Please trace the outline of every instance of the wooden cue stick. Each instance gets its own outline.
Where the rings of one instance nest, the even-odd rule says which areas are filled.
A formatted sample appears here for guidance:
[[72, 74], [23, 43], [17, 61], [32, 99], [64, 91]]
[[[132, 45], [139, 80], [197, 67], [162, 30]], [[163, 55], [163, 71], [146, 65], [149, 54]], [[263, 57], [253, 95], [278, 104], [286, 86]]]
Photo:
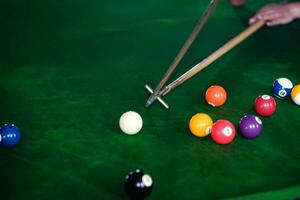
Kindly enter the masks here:
[[213, 53], [202, 61], [186, 72], [174, 81], [165, 87], [158, 95], [159, 96], [163, 96], [165, 95], [175, 88], [180, 85], [184, 82], [189, 79], [202, 70], [208, 66], [223, 55], [229, 51], [237, 45], [255, 32], [259, 29], [264, 26], [265, 22], [266, 21], [258, 21], [258, 22], [252, 25], [231, 40]]
[[169, 68], [165, 74], [162, 80], [161, 80], [152, 94], [149, 98], [146, 104], [146, 107], [150, 106], [154, 100], [155, 100], [157, 95], [165, 84], [175, 69], [186, 53], [203, 27], [207, 21], [209, 17], [213, 12], [217, 6], [220, 1], [221, 0], [211, 0], [211, 1], [208, 7], [204, 13], [199, 20], [197, 24], [192, 32], [177, 55]]

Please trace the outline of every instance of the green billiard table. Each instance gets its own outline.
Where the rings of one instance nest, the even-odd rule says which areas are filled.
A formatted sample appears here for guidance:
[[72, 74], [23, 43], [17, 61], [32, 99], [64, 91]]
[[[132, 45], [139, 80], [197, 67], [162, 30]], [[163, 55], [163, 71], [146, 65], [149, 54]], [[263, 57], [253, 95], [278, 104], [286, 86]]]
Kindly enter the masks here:
[[[63, 199], [127, 199], [123, 187], [125, 176], [131, 171], [138, 168], [151, 175], [154, 183], [150, 199], [300, 199], [300, 108], [291, 101], [276, 98], [277, 110], [272, 117], [262, 118], [264, 129], [261, 135], [252, 141], [237, 134], [233, 142], [227, 145], [216, 145], [210, 137], [196, 138], [189, 131], [188, 124], [192, 115], [201, 112], [209, 114], [213, 120], [227, 119], [237, 127], [239, 119], [246, 114], [254, 114], [253, 101], [259, 94], [271, 94], [272, 84], [276, 78], [287, 77], [295, 84], [300, 84], [300, 21], [294, 21], [288, 25], [271, 28], [264, 27], [208, 67], [164, 97], [171, 109], [167, 110], [156, 102], [147, 110], [144, 106], [149, 94], [144, 85], [156, 86], [188, 36], [209, 2], [197, 0], [180, 1], [136, 0], [86, 1], [80, 0], [36, 1], [2, 0], [0, 4], [1, 22], [0, 47], [0, 123], [15, 123], [23, 133], [21, 143], [13, 149], [0, 148], [0, 199], [8, 200], [40, 199], [44, 200]], [[172, 76], [170, 81], [174, 79], [209, 55], [232, 38], [247, 28], [247, 21], [260, 7], [272, 1], [249, 0], [246, 6], [234, 9], [227, 1], [222, 1]], [[133, 136], [122, 134], [118, 122], [121, 114], [132, 109], [141, 114], [144, 123], [141, 132]], [[207, 105], [204, 99], [205, 90], [212, 84], [222, 85], [227, 91], [228, 96], [226, 104], [217, 108]]]

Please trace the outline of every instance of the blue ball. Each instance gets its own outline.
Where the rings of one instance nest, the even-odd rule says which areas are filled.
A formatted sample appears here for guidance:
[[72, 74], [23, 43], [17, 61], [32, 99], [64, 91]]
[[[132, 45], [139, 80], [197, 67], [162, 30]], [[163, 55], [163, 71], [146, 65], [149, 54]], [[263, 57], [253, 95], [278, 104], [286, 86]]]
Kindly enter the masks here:
[[289, 79], [285, 78], [279, 78], [275, 80], [273, 84], [273, 94], [278, 97], [281, 98], [285, 98], [289, 97], [292, 90], [293, 86], [292, 82]]
[[0, 128], [0, 142], [1, 146], [9, 148], [13, 148], [14, 147], [19, 143], [21, 138], [21, 134], [18, 128], [13, 124], [5, 124], [4, 126]]

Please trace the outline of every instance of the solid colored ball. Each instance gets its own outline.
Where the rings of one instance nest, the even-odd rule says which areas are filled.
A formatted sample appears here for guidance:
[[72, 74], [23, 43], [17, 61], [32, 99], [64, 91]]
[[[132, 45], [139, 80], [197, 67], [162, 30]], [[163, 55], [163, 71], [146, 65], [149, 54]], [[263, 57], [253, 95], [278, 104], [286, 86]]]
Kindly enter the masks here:
[[132, 135], [137, 134], [141, 129], [143, 125], [143, 121], [140, 115], [136, 112], [132, 111], [127, 111], [129, 112], [125, 112], [120, 118], [119, 123], [120, 128], [125, 134]]
[[222, 105], [226, 102], [227, 96], [227, 94], [224, 88], [218, 85], [212, 85], [214, 86], [210, 86], [206, 91], [205, 96], [206, 102], [210, 105], [214, 107], [217, 107]]
[[258, 115], [259, 114], [261, 116], [267, 117], [272, 115], [276, 110], [276, 102], [274, 98], [268, 95], [261, 95], [256, 98], [254, 102], [254, 108]]
[[150, 175], [144, 173], [137, 169], [133, 172], [130, 172], [130, 174], [126, 176], [125, 182], [124, 185], [125, 191], [128, 196], [133, 199], [144, 199], [150, 195], [152, 191], [153, 187], [153, 183], [152, 179]]
[[240, 134], [246, 138], [252, 139], [255, 138], [261, 134], [263, 127], [262, 122], [260, 118], [254, 115], [245, 115], [244, 118], [243, 116], [239, 122], [239, 124]]
[[204, 137], [210, 134], [212, 123], [213, 125], [213, 121], [212, 118], [208, 115], [204, 113], [198, 113], [191, 117], [189, 124], [189, 128], [192, 134], [198, 137]]
[[0, 128], [0, 143], [3, 147], [12, 148], [16, 146], [20, 142], [21, 138], [21, 134], [19, 128], [17, 127], [13, 124], [6, 124]]
[[292, 99], [295, 104], [300, 105], [300, 84], [297, 85], [293, 87], [295, 88], [292, 89], [291, 96]]
[[212, 126], [211, 135], [212, 139], [218, 144], [228, 144], [233, 141], [233, 140], [235, 137], [235, 128], [233, 124], [230, 121], [226, 120], [217, 120]]
[[273, 94], [278, 97], [281, 98], [285, 98], [289, 97], [290, 94], [292, 90], [293, 86], [292, 82], [289, 79], [285, 78], [279, 78], [275, 80], [273, 84]]

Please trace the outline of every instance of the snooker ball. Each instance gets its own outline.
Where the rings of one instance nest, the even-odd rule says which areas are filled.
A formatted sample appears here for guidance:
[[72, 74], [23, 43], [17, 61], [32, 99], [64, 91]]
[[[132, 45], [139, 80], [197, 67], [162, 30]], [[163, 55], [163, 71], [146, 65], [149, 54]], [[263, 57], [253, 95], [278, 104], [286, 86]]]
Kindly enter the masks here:
[[0, 142], [1, 146], [8, 148], [12, 148], [16, 146], [20, 142], [21, 138], [21, 134], [19, 129], [13, 124], [6, 124], [0, 128]]
[[205, 97], [206, 102], [210, 105], [214, 107], [222, 106], [226, 101], [227, 97], [227, 94], [224, 88], [218, 85], [212, 85], [206, 90]]
[[293, 87], [295, 88], [292, 89], [291, 96], [292, 99], [295, 104], [300, 105], [300, 84], [297, 85]]
[[235, 128], [233, 124], [230, 121], [226, 120], [217, 120], [212, 126], [211, 135], [212, 139], [218, 144], [228, 144], [233, 141], [233, 140], [235, 137]]
[[130, 174], [126, 176], [124, 186], [126, 194], [132, 199], [144, 199], [150, 195], [152, 191], [153, 187], [153, 182], [151, 176], [142, 172], [138, 169], [133, 172], [130, 172]]
[[260, 118], [254, 115], [244, 115], [239, 122], [239, 124], [240, 134], [246, 138], [252, 139], [255, 138], [261, 134], [263, 127], [262, 122]]
[[275, 80], [273, 84], [273, 88], [272, 90], [274, 95], [280, 98], [285, 98], [289, 97], [290, 94], [292, 90], [293, 86], [292, 82], [289, 79], [285, 78], [279, 78]]
[[127, 111], [129, 112], [126, 112], [120, 117], [119, 124], [120, 129], [126, 134], [129, 135], [134, 135], [138, 133], [141, 129], [143, 125], [143, 121], [140, 115], [136, 112], [132, 111]]
[[212, 123], [213, 125], [213, 121], [210, 116], [204, 113], [200, 113], [193, 115], [191, 119], [190, 120], [189, 124], [189, 128], [192, 134], [196, 136], [197, 137], [204, 137], [210, 134]]
[[265, 117], [271, 116], [276, 110], [276, 102], [274, 98], [268, 95], [261, 95], [257, 97], [254, 102], [254, 108], [258, 115]]

